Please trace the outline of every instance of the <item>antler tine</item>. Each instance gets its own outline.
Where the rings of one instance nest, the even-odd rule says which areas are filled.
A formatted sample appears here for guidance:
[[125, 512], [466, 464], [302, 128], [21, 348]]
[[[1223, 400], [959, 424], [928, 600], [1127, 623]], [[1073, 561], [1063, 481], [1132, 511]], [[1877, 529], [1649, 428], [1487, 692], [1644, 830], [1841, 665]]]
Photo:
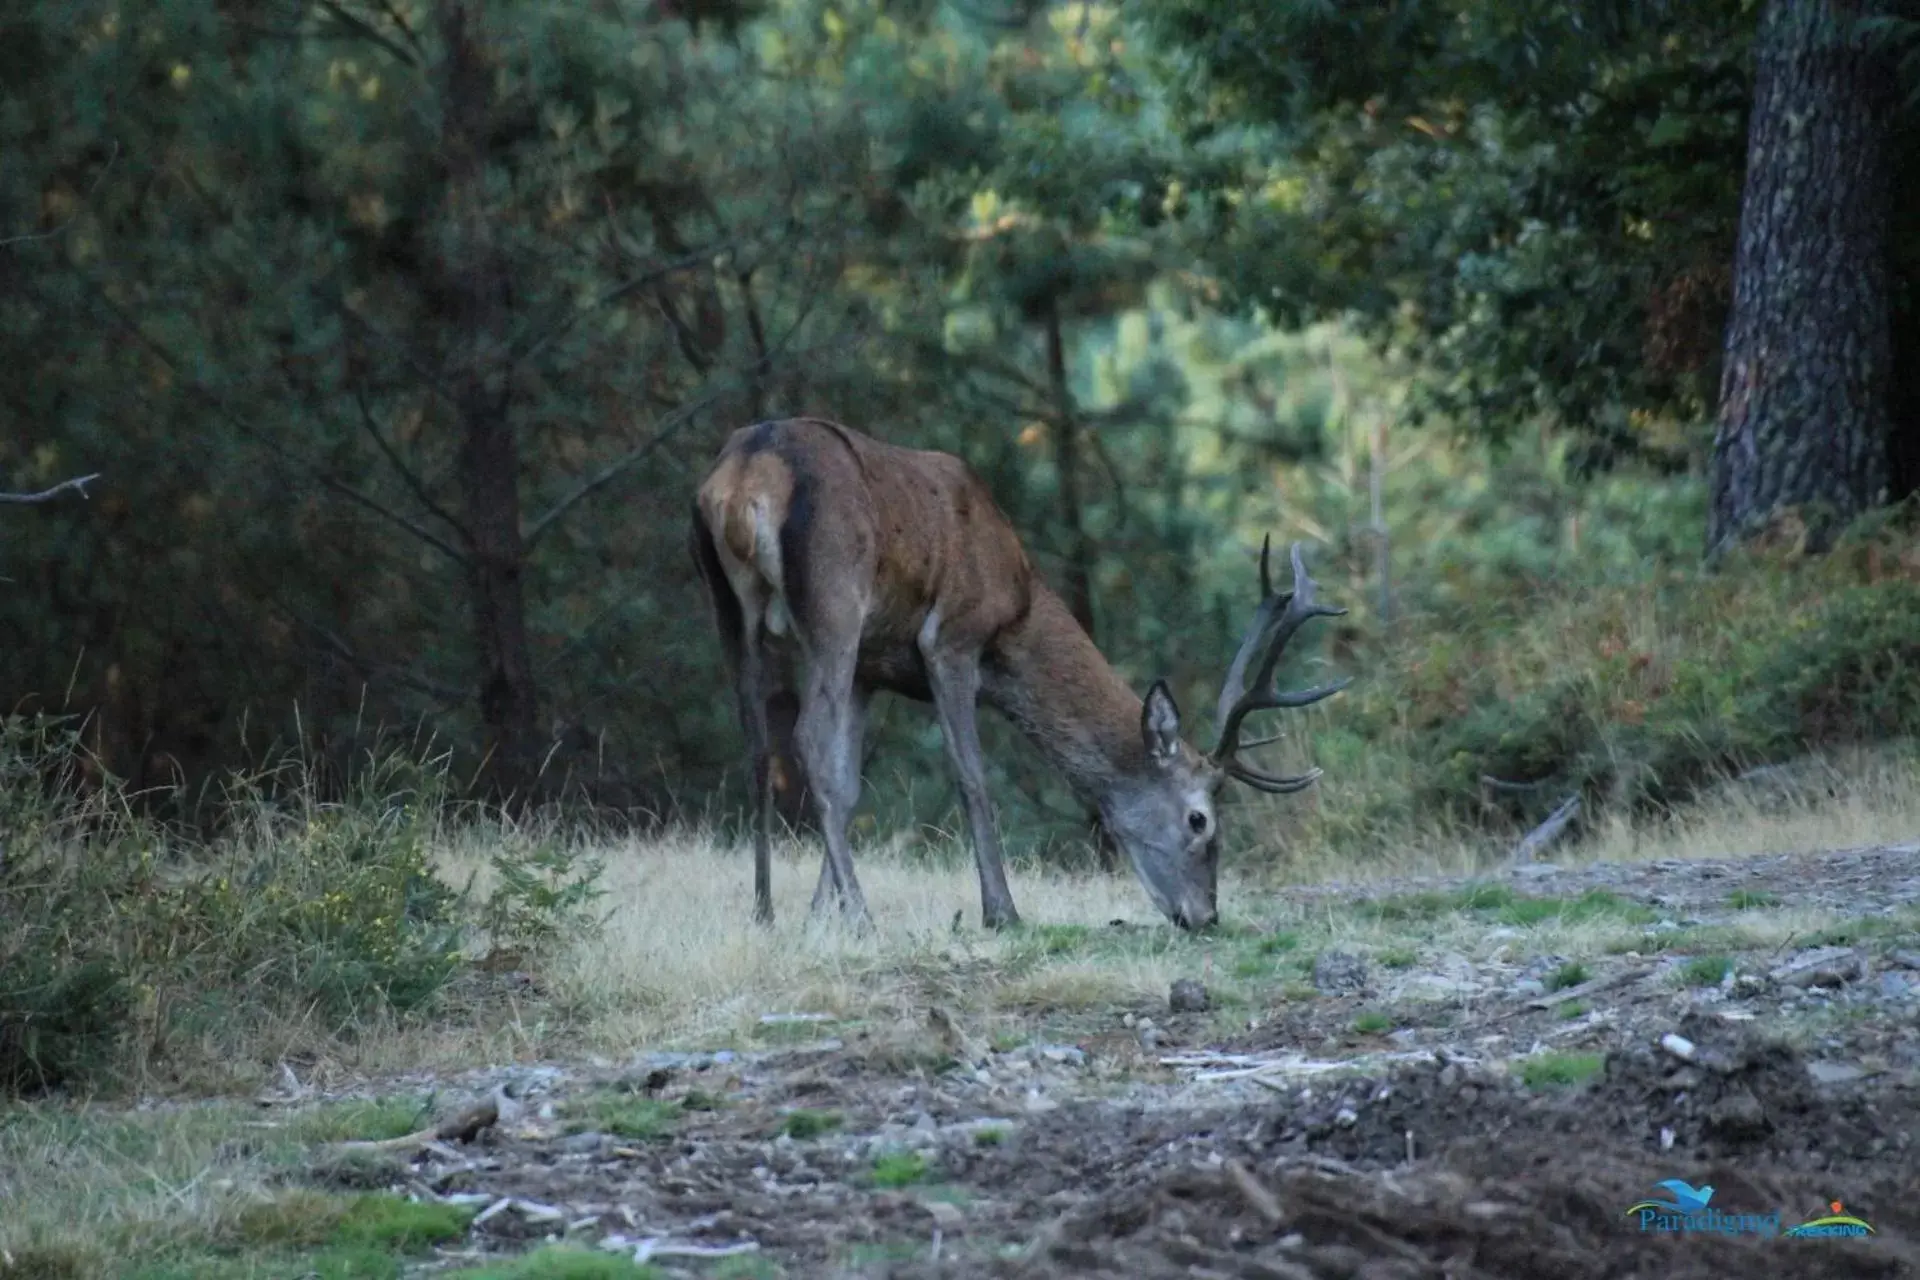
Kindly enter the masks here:
[[[1293, 634], [1311, 618], [1345, 615], [1346, 608], [1318, 603], [1313, 596], [1316, 584], [1306, 572], [1301, 545], [1294, 542], [1289, 555], [1295, 584], [1284, 596], [1272, 592], [1269, 569], [1270, 534], [1263, 542], [1261, 573], [1263, 599], [1224, 681], [1219, 706], [1220, 737], [1211, 755], [1229, 774], [1261, 790], [1283, 793], [1303, 789], [1319, 776], [1318, 770], [1298, 778], [1269, 775], [1238, 762], [1236, 753], [1254, 744], [1240, 742], [1240, 729], [1247, 715], [1259, 710], [1303, 707], [1333, 695], [1351, 684], [1350, 678], [1305, 691], [1283, 692], [1271, 688], [1279, 658]], [[1245, 669], [1256, 649], [1262, 652], [1250, 693], [1246, 688]]]
[[1225, 766], [1226, 772], [1237, 780], [1269, 794], [1290, 794], [1306, 789], [1321, 777], [1323, 771], [1316, 767], [1309, 770], [1306, 774], [1295, 776], [1272, 775], [1234, 761]]
[[1283, 610], [1291, 600], [1292, 592], [1277, 596], [1272, 589], [1269, 570], [1270, 533], [1264, 536], [1259, 566], [1262, 595], [1260, 603], [1225, 677], [1217, 705], [1216, 724], [1224, 728], [1236, 706], [1245, 696], [1245, 670], [1263, 638], [1272, 628], [1276, 610]]

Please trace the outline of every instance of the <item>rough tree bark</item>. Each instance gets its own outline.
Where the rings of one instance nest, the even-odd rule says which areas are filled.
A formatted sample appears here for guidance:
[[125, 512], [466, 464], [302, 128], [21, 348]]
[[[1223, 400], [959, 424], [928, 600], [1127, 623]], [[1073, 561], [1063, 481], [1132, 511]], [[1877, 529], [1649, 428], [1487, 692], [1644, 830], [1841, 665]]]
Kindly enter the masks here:
[[493, 70], [482, 47], [482, 0], [441, 0], [438, 16], [445, 52], [442, 135], [448, 222], [440, 280], [457, 349], [449, 377], [460, 437], [457, 465], [470, 548], [468, 580], [477, 662], [478, 702], [489, 754], [483, 785], [496, 796], [527, 800], [536, 781], [539, 759], [537, 690], [527, 631], [523, 576], [525, 553], [521, 524], [518, 445], [510, 415], [511, 375], [486, 353], [498, 350], [510, 316], [508, 268], [489, 215], [484, 184], [488, 142], [494, 110]]
[[1044, 316], [1047, 367], [1055, 414], [1056, 464], [1058, 469], [1063, 520], [1067, 528], [1068, 548], [1064, 597], [1070, 612], [1091, 638], [1095, 635], [1091, 594], [1092, 546], [1085, 532], [1081, 482], [1083, 471], [1076, 422], [1066, 370], [1062, 324], [1057, 302], [1049, 299]]
[[1711, 479], [1708, 546], [1713, 557], [1763, 528], [1784, 508], [1799, 506], [1807, 523], [1809, 549], [1822, 549], [1844, 521], [1883, 501], [1888, 475], [1891, 375], [1889, 229], [1891, 77], [1883, 55], [1865, 46], [1849, 19], [1883, 7], [1886, 0], [1767, 0], [1755, 46], [1754, 95]]
[[[1067, 527], [1068, 547], [1064, 598], [1073, 617], [1092, 638], [1095, 634], [1091, 587], [1093, 548], [1085, 530], [1081, 480], [1083, 470], [1076, 417], [1066, 368], [1062, 322], [1057, 301], [1050, 299], [1044, 314], [1046, 353], [1050, 389], [1054, 404], [1056, 453], [1063, 519]], [[1119, 851], [1106, 832], [1096, 811], [1090, 811], [1087, 816], [1097, 863], [1104, 872], [1113, 873], [1119, 868]]]

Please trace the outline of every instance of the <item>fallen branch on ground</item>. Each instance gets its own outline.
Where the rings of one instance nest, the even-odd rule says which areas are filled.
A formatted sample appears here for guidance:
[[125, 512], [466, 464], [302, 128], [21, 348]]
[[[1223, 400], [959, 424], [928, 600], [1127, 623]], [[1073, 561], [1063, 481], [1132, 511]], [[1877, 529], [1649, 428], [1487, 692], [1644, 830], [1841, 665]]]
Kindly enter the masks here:
[[1510, 860], [1515, 863], [1528, 863], [1563, 834], [1578, 813], [1581, 803], [1578, 794], [1565, 799], [1546, 819], [1524, 837], [1515, 848]]
[[500, 1117], [497, 1099], [490, 1097], [436, 1125], [405, 1135], [383, 1140], [352, 1140], [335, 1144], [336, 1149], [344, 1151], [395, 1151], [410, 1150], [437, 1142], [471, 1142], [483, 1131], [495, 1125]]

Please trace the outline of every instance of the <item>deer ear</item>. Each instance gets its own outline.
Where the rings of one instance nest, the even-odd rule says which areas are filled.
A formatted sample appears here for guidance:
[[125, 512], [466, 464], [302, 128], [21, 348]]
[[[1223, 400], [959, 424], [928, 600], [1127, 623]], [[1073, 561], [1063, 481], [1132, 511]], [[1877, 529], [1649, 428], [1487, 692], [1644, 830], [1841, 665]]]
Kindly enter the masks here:
[[1150, 688], [1144, 701], [1141, 720], [1141, 728], [1144, 746], [1150, 759], [1159, 764], [1169, 763], [1176, 758], [1179, 750], [1180, 716], [1176, 703], [1164, 680], [1156, 680]]

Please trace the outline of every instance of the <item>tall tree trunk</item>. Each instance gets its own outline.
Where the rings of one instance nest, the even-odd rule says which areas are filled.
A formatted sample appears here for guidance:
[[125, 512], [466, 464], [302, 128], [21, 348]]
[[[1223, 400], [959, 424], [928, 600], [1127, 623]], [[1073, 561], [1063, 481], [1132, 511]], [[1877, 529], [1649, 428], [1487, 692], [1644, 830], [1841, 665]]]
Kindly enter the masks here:
[[1885, 2], [1844, 5], [1835, 0], [1767, 0], [1755, 46], [1754, 99], [1711, 476], [1710, 555], [1758, 531], [1782, 508], [1801, 505], [1812, 550], [1824, 548], [1840, 524], [1883, 500], [1888, 475], [1887, 442], [1891, 385], [1888, 150], [1891, 77], [1883, 55], [1864, 46], [1850, 19]]
[[446, 54], [442, 133], [448, 220], [442, 281], [456, 353], [449, 374], [461, 441], [457, 461], [470, 547], [469, 588], [477, 663], [478, 703], [487, 740], [486, 788], [499, 798], [529, 799], [538, 765], [538, 697], [526, 626], [517, 438], [510, 418], [511, 378], [487, 354], [499, 350], [510, 315], [508, 269], [490, 219], [484, 182], [488, 143], [494, 107], [493, 70], [483, 49], [481, 0], [441, 0], [439, 18]]
[[1081, 483], [1083, 471], [1076, 418], [1066, 370], [1062, 325], [1057, 302], [1049, 300], [1044, 318], [1049, 385], [1054, 402], [1056, 452], [1063, 520], [1067, 528], [1068, 548], [1064, 597], [1070, 612], [1091, 638], [1094, 634], [1091, 582], [1093, 549], [1085, 531]]

